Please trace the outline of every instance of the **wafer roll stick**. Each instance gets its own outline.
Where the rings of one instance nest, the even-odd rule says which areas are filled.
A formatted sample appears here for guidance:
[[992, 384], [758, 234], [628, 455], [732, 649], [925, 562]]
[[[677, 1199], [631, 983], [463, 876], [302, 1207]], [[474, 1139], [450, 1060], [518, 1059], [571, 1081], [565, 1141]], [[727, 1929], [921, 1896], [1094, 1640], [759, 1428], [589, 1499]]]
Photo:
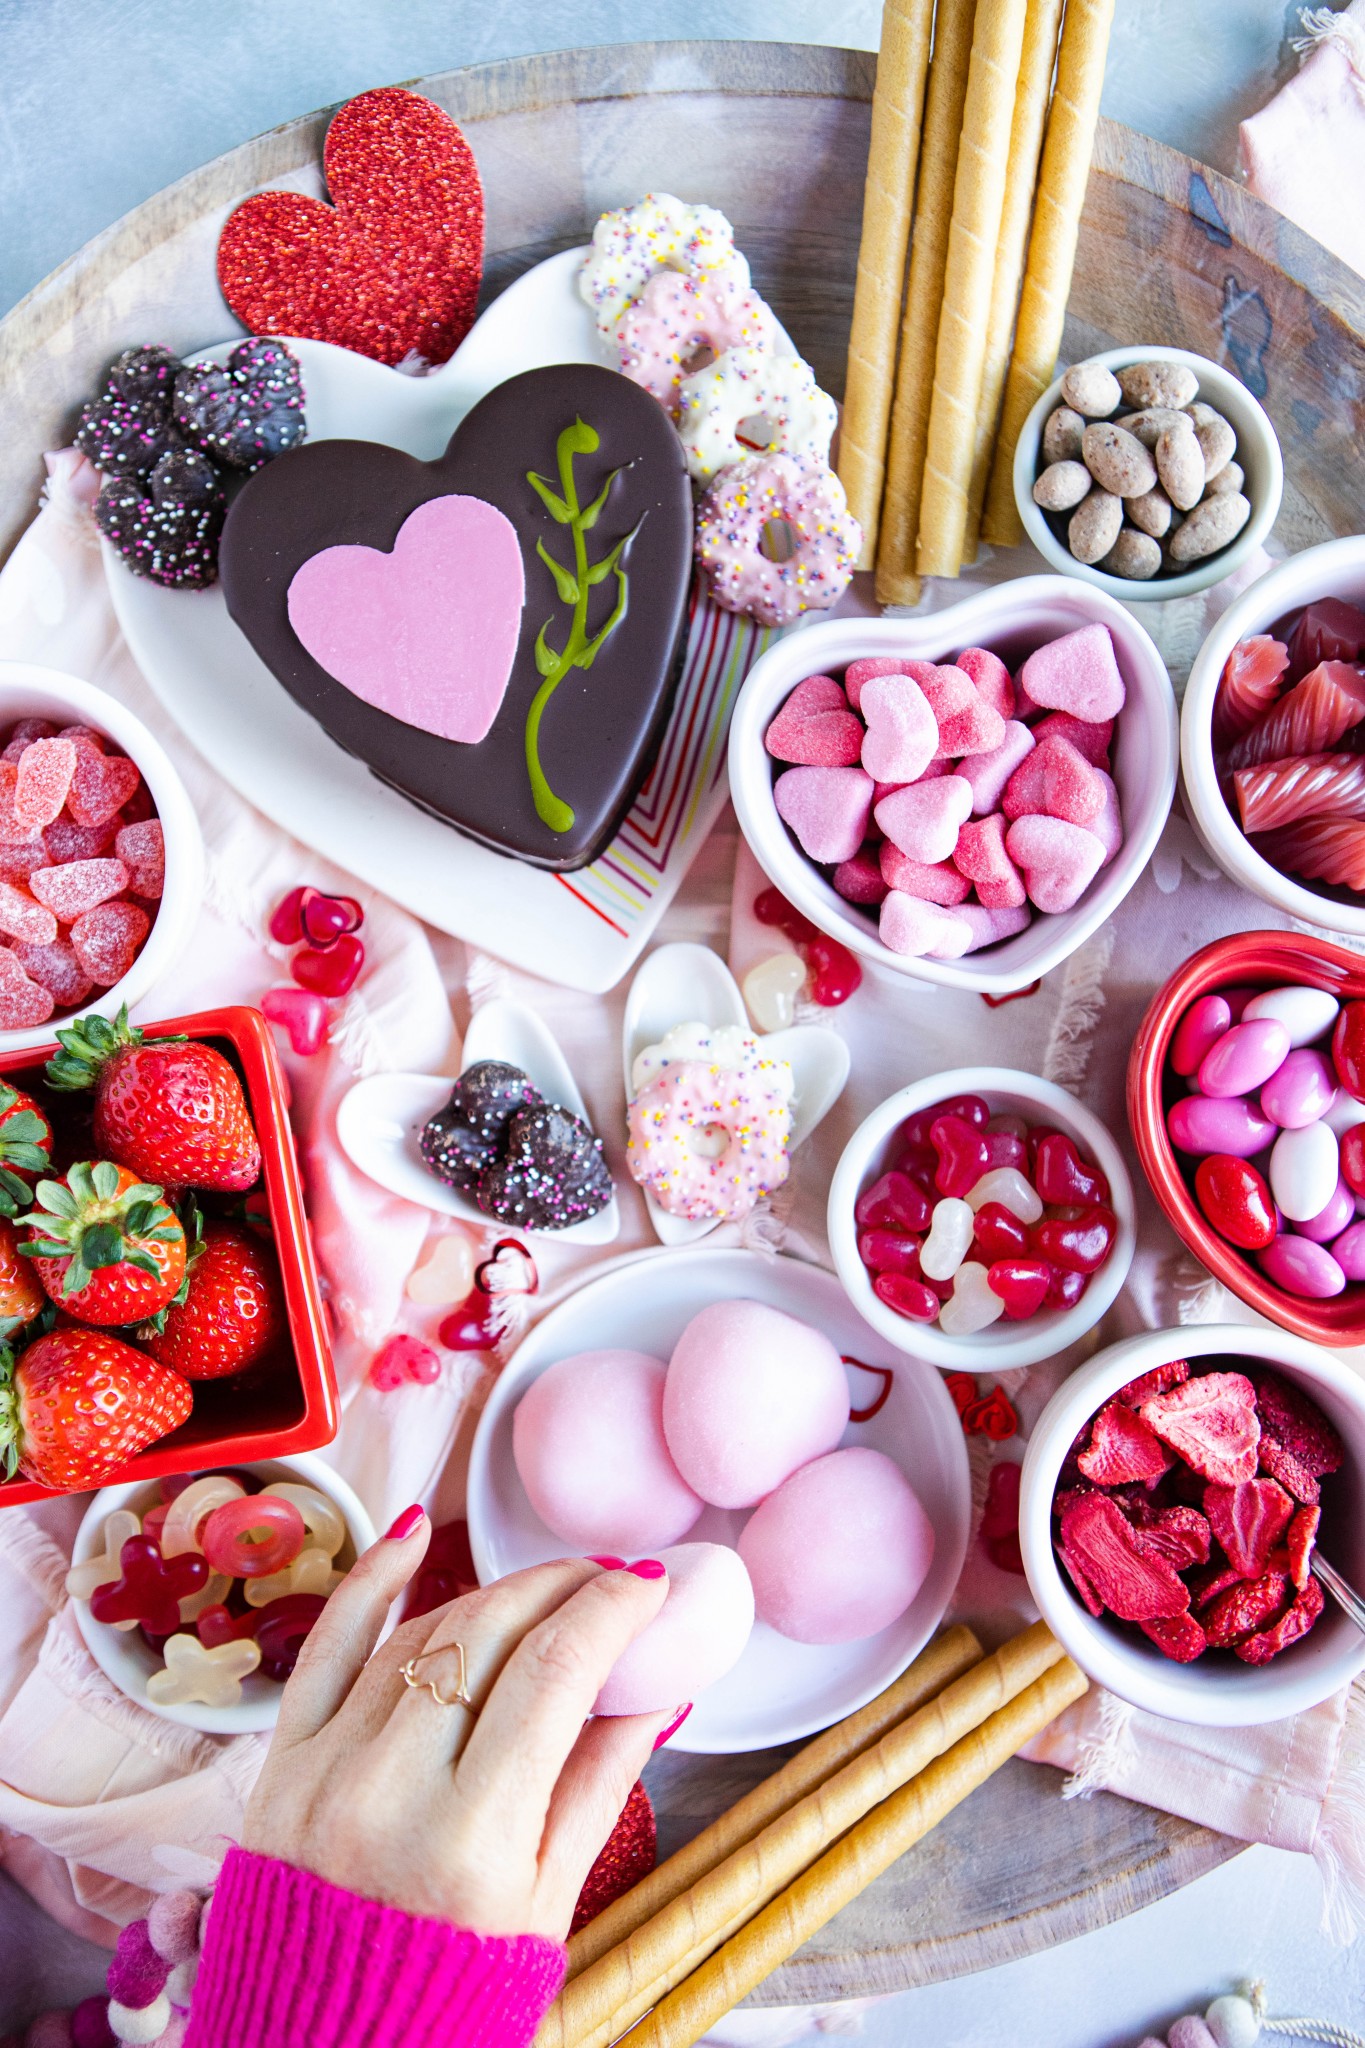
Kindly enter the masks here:
[[977, 418], [975, 447], [962, 552], [964, 564], [976, 560], [984, 498], [995, 442], [1026, 254], [1040, 157], [1055, 64], [1063, 0], [1029, 0], [1011, 133], [1005, 200], [998, 241]]
[[1058, 57], [1057, 78], [1044, 144], [1034, 216], [1014, 341], [982, 524], [982, 536], [994, 545], [1016, 545], [1024, 537], [1013, 495], [1013, 464], [1018, 438], [1027, 414], [1052, 378], [1058, 358], [1101, 97], [1114, 0], [1067, 0]]
[[898, 333], [934, 11], [934, 0], [885, 0], [873, 104], [871, 135], [840, 438], [838, 470], [853, 513], [863, 528], [863, 546], [857, 566], [870, 569], [874, 561], [884, 477]]
[[774, 1821], [567, 1985], [536, 2036], [537, 2048], [604, 2048], [679, 1982], [879, 1802], [898, 1789], [1063, 1657], [1061, 1647], [1040, 1622], [982, 1661]]
[[916, 565], [919, 575], [956, 576], [960, 570], [988, 324], [1001, 222], [1027, 0], [977, 0], [977, 5], [939, 325], [921, 501]]
[[938, 1634], [896, 1681], [866, 1706], [820, 1734], [780, 1768], [571, 1937], [568, 1946], [568, 1977], [573, 1978], [752, 1839], [767, 1825], [865, 1751], [906, 1716], [929, 1701], [983, 1658], [981, 1645], [970, 1629], [958, 1624]]
[[957, 160], [970, 59], [975, 0], [938, 0], [924, 117], [907, 293], [903, 316], [876, 564], [876, 595], [879, 602], [914, 604], [921, 593], [915, 566], [925, 449]]
[[989, 1717], [908, 1784], [880, 1804], [666, 1998], [630, 2036], [631, 2048], [690, 2048], [717, 2021], [986, 1780], [1021, 1747], [1089, 1688], [1087, 1679], [1070, 1658], [1063, 1658], [1018, 1696]]

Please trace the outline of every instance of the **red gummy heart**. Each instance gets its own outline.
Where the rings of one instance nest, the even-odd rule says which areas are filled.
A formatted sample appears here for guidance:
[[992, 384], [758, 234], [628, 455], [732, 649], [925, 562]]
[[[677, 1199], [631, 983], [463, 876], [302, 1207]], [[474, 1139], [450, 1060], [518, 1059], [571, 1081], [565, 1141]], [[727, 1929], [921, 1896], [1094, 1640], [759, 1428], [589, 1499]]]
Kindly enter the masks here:
[[990, 1120], [990, 1109], [982, 1097], [970, 1095], [963, 1095], [940, 1101], [906, 1119], [898, 1128], [897, 1137], [914, 1146], [929, 1146], [932, 1126], [940, 1117], [954, 1116], [984, 1132]]
[[802, 945], [810, 975], [810, 999], [822, 1007], [836, 1007], [848, 1000], [861, 984], [862, 970], [854, 955], [840, 943], [821, 933], [815, 933]]
[[436, 1353], [422, 1340], [407, 1333], [398, 1333], [389, 1339], [370, 1364], [368, 1378], [379, 1391], [392, 1391], [408, 1381], [420, 1384], [433, 1384], [440, 1378], [440, 1362]]
[[403, 1620], [411, 1620], [446, 1604], [451, 1600], [476, 1589], [478, 1581], [472, 1558], [466, 1521], [459, 1520], [434, 1527], [423, 1563], [410, 1586], [403, 1612]]
[[458, 1351], [484, 1351], [494, 1349], [499, 1339], [491, 1323], [494, 1307], [489, 1296], [476, 1288], [458, 1308], [439, 1325], [439, 1341], [445, 1349]]
[[988, 1170], [1004, 1167], [1013, 1168], [1027, 1174], [1027, 1149], [1024, 1139], [1008, 1132], [987, 1130], [984, 1135], [988, 1156]]
[[860, 1233], [857, 1241], [860, 1260], [866, 1269], [874, 1274], [896, 1273], [914, 1280], [921, 1280], [919, 1254], [921, 1239], [888, 1229], [875, 1228]]
[[1011, 1210], [996, 1202], [987, 1202], [976, 1212], [975, 1244], [986, 1264], [1026, 1257], [1027, 1239], [1025, 1227]]
[[1117, 1219], [1113, 1211], [1103, 1205], [1092, 1205], [1073, 1218], [1048, 1218], [1030, 1228], [1029, 1235], [1030, 1248], [1036, 1257], [1064, 1270], [1086, 1276], [1097, 1272], [1108, 1256], [1118, 1233]]
[[1018, 1535], [1018, 1514], [1021, 1474], [1021, 1466], [1011, 1461], [1003, 1461], [991, 1467], [980, 1529], [982, 1547], [996, 1568], [1023, 1576], [1024, 1570]]
[[770, 756], [787, 763], [833, 767], [858, 766], [864, 733], [863, 723], [850, 708], [842, 686], [832, 677], [814, 674], [796, 686], [766, 730], [763, 743]]
[[337, 938], [328, 950], [320, 952], [309, 949], [296, 954], [290, 964], [291, 975], [301, 987], [330, 998], [340, 998], [348, 993], [358, 978], [365, 959], [365, 949], [362, 941], [348, 933]]
[[288, 192], [266, 192], [247, 200], [229, 216], [219, 240], [217, 274], [230, 307], [251, 331], [323, 340], [394, 366], [414, 351], [431, 364], [447, 361], [474, 321], [482, 268], [485, 205], [475, 159], [455, 122], [430, 100], [392, 86], [363, 94], [339, 110], [328, 131], [322, 164], [332, 205]]
[[1013, 1257], [993, 1262], [988, 1269], [988, 1286], [1005, 1303], [1005, 1316], [1011, 1320], [1026, 1320], [1038, 1312], [1047, 1302], [1053, 1272], [1044, 1260], [1030, 1258]]
[[795, 944], [815, 936], [816, 927], [773, 886], [760, 891], [753, 904], [754, 915], [761, 923], [778, 928]]
[[893, 1170], [882, 1175], [860, 1195], [855, 1206], [855, 1220], [861, 1231], [894, 1231], [906, 1233], [921, 1233], [930, 1227], [931, 1202], [904, 1172]]
[[300, 921], [303, 939], [315, 950], [325, 951], [333, 947], [339, 938], [357, 932], [363, 921], [363, 913], [356, 899], [343, 896], [332, 896], [311, 890], [305, 893], [300, 909]]
[[497, 1240], [489, 1257], [476, 1267], [474, 1278], [475, 1291], [493, 1297], [505, 1294], [534, 1293], [538, 1288], [538, 1272], [532, 1255], [520, 1241], [511, 1238]]
[[931, 1126], [930, 1140], [938, 1156], [934, 1180], [938, 1192], [945, 1197], [964, 1198], [986, 1171], [988, 1153], [982, 1133], [955, 1113], [938, 1117]]
[[302, 1058], [312, 1056], [320, 1051], [327, 1035], [328, 1015], [326, 1003], [321, 994], [299, 988], [280, 987], [266, 991], [261, 1000], [261, 1011], [271, 1023], [279, 1025], [287, 1031], [293, 1051]]
[[1035, 1154], [1033, 1180], [1037, 1192], [1045, 1204], [1063, 1206], [1107, 1205], [1110, 1200], [1110, 1187], [1102, 1171], [1081, 1160], [1077, 1147], [1071, 1138], [1059, 1132], [1050, 1132], [1039, 1142]]

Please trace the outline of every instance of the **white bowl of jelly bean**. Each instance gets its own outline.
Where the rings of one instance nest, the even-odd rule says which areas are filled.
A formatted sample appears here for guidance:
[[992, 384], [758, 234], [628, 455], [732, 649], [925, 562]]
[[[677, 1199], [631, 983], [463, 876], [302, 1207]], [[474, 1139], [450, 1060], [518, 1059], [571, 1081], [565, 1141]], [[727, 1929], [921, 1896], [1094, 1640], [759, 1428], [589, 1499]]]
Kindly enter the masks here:
[[1058, 1352], [1091, 1330], [1118, 1296], [1136, 1248], [1132, 1183], [1117, 1145], [1103, 1124], [1062, 1088], [1021, 1071], [978, 1066], [936, 1074], [904, 1088], [875, 1109], [849, 1140], [831, 1183], [827, 1225], [837, 1270], [851, 1300], [868, 1323], [900, 1348], [944, 1368], [996, 1371], [1026, 1366]]
[[147, 726], [115, 698], [83, 681], [43, 667], [0, 663], [0, 1044], [9, 1049], [46, 1043], [56, 1029], [91, 1011], [112, 1013], [143, 1000], [186, 945], [203, 901], [203, 850], [197, 815], [172, 761]]
[[318, 1457], [301, 1454], [289, 1459], [108, 1488], [96, 1494], [78, 1530], [67, 1584], [79, 1628], [97, 1664], [122, 1692], [160, 1717], [209, 1733], [232, 1734], [270, 1730], [276, 1721], [282, 1686], [326, 1601], [376, 1532], [354, 1491]]
[[1145, 1332], [1099, 1352], [1065, 1379], [1033, 1425], [1021, 1475], [1018, 1535], [1029, 1587], [1048, 1626], [1092, 1679], [1136, 1707], [1179, 1721], [1219, 1727], [1257, 1725], [1309, 1709], [1350, 1683], [1365, 1664], [1365, 1637], [1320, 1586], [1310, 1570], [1318, 1550], [1353, 1584], [1365, 1574], [1365, 1381], [1330, 1350], [1260, 1322], [1205, 1324]]
[[1320, 939], [1265, 932], [1225, 941], [1194, 957], [1155, 999], [1135, 1043], [1129, 1083], [1130, 1116], [1143, 1164], [1167, 1215], [1192, 1250], [1251, 1306], [1301, 1334], [1331, 1344], [1365, 1339], [1365, 1001], [1351, 990], [1365, 985], [1358, 958]]

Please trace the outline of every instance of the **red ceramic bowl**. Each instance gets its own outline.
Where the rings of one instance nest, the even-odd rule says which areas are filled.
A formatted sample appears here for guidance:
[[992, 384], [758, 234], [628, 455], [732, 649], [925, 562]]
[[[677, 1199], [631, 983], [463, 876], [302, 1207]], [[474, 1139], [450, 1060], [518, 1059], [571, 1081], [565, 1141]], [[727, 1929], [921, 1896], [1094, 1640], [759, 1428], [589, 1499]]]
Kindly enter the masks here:
[[1185, 1088], [1166, 1066], [1170, 1045], [1181, 1018], [1195, 999], [1229, 986], [1275, 987], [1294, 984], [1321, 988], [1343, 1000], [1365, 996], [1365, 959], [1325, 939], [1275, 930], [1233, 935], [1210, 944], [1189, 958], [1153, 997], [1136, 1035], [1127, 1072], [1127, 1106], [1130, 1125], [1143, 1170], [1167, 1219], [1189, 1249], [1244, 1302], [1281, 1327], [1309, 1339], [1332, 1345], [1365, 1344], [1365, 1284], [1350, 1283], [1340, 1295], [1327, 1300], [1306, 1300], [1273, 1285], [1251, 1259], [1221, 1238], [1205, 1219], [1192, 1194], [1194, 1158], [1186, 1165], [1167, 1137], [1166, 1112]]
[[[118, 1485], [206, 1467], [240, 1465], [317, 1448], [335, 1437], [338, 1415], [335, 1373], [286, 1102], [286, 1084], [269, 1028], [258, 1010], [234, 1006], [146, 1026], [149, 1036], [182, 1034], [213, 1043], [231, 1061], [240, 1076], [261, 1144], [264, 1187], [284, 1289], [288, 1338], [242, 1382], [232, 1379], [195, 1383], [193, 1412], [181, 1427], [101, 1478], [100, 1485]], [[24, 1087], [42, 1082], [43, 1064], [59, 1048], [54, 1044], [0, 1054], [0, 1074]], [[52, 1496], [48, 1490], [19, 1477], [0, 1485], [0, 1508]]]

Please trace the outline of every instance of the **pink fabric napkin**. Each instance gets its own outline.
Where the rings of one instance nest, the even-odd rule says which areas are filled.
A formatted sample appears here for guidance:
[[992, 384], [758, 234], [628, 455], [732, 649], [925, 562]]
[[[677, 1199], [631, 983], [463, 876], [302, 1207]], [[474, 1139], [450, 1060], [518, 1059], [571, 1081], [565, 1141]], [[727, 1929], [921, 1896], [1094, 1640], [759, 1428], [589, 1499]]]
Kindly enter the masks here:
[[1342, 13], [1325, 6], [1301, 10], [1302, 33], [1292, 44], [1304, 57], [1300, 70], [1264, 108], [1240, 125], [1240, 154], [1248, 188], [1365, 276], [1365, 0], [1353, 0]]

